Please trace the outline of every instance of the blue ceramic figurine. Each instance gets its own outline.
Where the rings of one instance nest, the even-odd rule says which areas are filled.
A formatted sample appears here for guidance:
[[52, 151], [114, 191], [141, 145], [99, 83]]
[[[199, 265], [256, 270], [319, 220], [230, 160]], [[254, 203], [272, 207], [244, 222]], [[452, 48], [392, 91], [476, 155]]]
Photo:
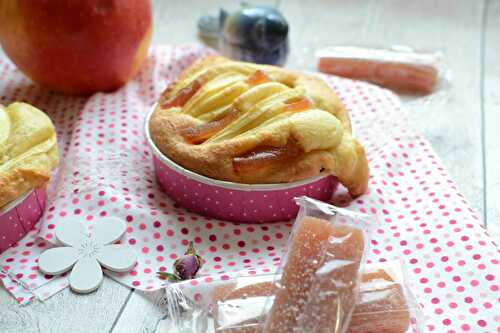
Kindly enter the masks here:
[[285, 63], [289, 51], [288, 30], [289, 30], [287, 21], [279, 11], [269, 6], [251, 6], [247, 4], [243, 4], [239, 10], [231, 14], [222, 9], [220, 10], [219, 17], [209, 16], [204, 16], [199, 19], [198, 26], [200, 36], [207, 41], [211, 40], [214, 47], [218, 48], [221, 53], [233, 59], [262, 64], [281, 65]]

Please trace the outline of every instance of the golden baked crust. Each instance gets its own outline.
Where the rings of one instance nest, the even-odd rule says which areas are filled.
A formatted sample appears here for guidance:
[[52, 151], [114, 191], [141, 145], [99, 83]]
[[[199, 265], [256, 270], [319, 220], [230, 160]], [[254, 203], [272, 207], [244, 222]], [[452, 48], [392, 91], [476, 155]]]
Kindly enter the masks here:
[[165, 90], [149, 124], [152, 139], [161, 152], [185, 168], [212, 178], [242, 183], [284, 183], [316, 176], [323, 173], [334, 174], [348, 189], [354, 197], [366, 191], [368, 179], [368, 165], [364, 150], [360, 143], [351, 136], [351, 126], [348, 113], [336, 94], [320, 79], [313, 76], [272, 66], [238, 62], [215, 56], [199, 60], [181, 74], [179, 78]]
[[14, 103], [6, 107], [0, 105], [0, 208], [31, 190], [43, 186], [50, 178], [52, 172], [58, 163], [58, 155], [56, 135], [54, 127], [48, 116], [41, 111], [25, 103]]

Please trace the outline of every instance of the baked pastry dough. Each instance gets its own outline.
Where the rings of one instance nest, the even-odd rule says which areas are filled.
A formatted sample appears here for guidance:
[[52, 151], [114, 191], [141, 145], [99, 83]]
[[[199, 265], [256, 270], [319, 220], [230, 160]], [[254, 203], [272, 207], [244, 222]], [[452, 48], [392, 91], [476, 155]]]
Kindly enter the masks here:
[[56, 135], [54, 127], [49, 117], [41, 111], [25, 103], [14, 103], [6, 107], [0, 105], [0, 208], [31, 190], [43, 186], [50, 178], [52, 172], [58, 163], [58, 155]]
[[198, 61], [186, 70], [162, 95], [150, 122], [151, 137], [161, 152], [180, 165], [197, 173], [216, 179], [244, 183], [286, 183], [323, 174], [334, 174], [348, 189], [353, 196], [361, 195], [366, 191], [368, 178], [368, 166], [364, 149], [358, 141], [352, 137], [349, 115], [338, 97], [322, 80], [313, 76], [276, 67], [232, 61], [222, 57], [208, 57]]

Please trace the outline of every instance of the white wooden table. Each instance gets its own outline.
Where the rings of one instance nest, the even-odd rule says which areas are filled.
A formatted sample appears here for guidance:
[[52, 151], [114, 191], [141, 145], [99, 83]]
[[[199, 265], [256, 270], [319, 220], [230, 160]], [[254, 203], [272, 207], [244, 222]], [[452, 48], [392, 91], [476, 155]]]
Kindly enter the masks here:
[[[495, 237], [500, 240], [500, 114], [500, 67], [497, 62], [500, 51], [500, 0], [423, 0], [415, 1], [393, 0], [352, 0], [348, 1], [336, 0], [308, 1], [294, 0], [276, 0], [277, 4], [287, 17], [291, 25], [291, 53], [288, 66], [303, 69], [314, 69], [315, 63], [312, 55], [316, 47], [332, 44], [408, 45], [444, 52], [453, 76], [449, 99], [439, 106], [421, 105], [413, 108], [417, 126], [430, 141], [472, 206], [482, 214], [484, 222]], [[89, 296], [76, 296], [66, 289], [43, 303], [39, 302], [22, 308], [0, 287], [0, 332], [153, 332], [159, 319], [164, 315], [150, 301], [156, 294], [146, 295], [122, 286], [106, 277], [102, 288]], [[156, 0], [155, 5], [155, 22], [154, 43], [183, 43], [196, 41], [196, 20], [201, 14], [216, 13], [220, 5], [235, 8], [237, 1], [175, 0]], [[256, 1], [262, 3], [274, 3], [271, 1]]]

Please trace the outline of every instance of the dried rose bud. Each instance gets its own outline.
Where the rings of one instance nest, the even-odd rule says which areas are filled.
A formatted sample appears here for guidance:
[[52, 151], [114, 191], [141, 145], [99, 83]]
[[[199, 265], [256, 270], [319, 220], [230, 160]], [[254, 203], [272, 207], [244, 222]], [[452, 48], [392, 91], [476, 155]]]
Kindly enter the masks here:
[[173, 265], [174, 269], [174, 273], [159, 272], [158, 275], [161, 277], [166, 278], [173, 282], [191, 279], [194, 278], [201, 267], [203, 263], [203, 259], [197, 254], [193, 244], [192, 240], [189, 244], [188, 248], [183, 256], [175, 261]]
[[185, 256], [175, 261], [174, 268], [175, 274], [183, 280], [191, 279], [195, 277], [196, 274], [200, 268], [201, 262], [197, 256]]

